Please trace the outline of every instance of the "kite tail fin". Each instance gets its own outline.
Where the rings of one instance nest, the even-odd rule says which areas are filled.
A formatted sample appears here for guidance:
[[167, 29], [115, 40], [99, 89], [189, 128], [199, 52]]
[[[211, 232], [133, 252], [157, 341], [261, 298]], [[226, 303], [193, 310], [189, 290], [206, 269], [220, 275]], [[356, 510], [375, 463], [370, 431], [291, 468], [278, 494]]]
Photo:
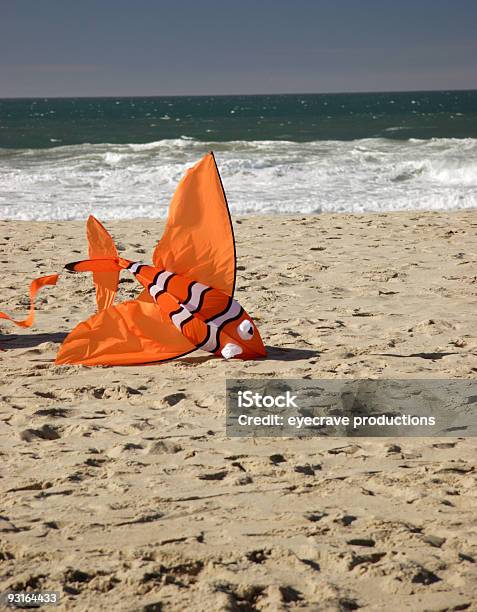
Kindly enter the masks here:
[[[90, 260], [103, 259], [118, 258], [118, 253], [112, 237], [104, 227], [94, 216], [90, 215], [87, 222], [87, 236]], [[93, 270], [93, 279], [96, 291], [96, 299], [98, 311], [105, 309], [112, 305], [114, 301], [118, 286], [119, 278], [119, 273], [118, 268], [110, 268]]]
[[[69, 263], [64, 266], [67, 271], [72, 272], [93, 272], [93, 274], [115, 274], [119, 275], [119, 272], [127, 267], [127, 263], [119, 258], [100, 258], [84, 260]], [[120, 262], [125, 262], [126, 265], [121, 265]]]
[[27, 318], [23, 320], [16, 320], [5, 313], [0, 312], [0, 319], [4, 319], [9, 320], [18, 326], [26, 328], [32, 326], [34, 322], [35, 310], [34, 303], [36, 295], [41, 288], [46, 285], [56, 285], [59, 275], [57, 274], [41, 277], [36, 279], [31, 282], [29, 291], [30, 301], [30, 305], [29, 314]]

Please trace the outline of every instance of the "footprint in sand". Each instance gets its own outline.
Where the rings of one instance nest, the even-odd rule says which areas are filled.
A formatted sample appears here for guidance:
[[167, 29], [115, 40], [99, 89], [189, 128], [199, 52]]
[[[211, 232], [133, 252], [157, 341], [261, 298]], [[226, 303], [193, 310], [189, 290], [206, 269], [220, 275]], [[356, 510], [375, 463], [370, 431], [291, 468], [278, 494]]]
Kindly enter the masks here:
[[182, 393], [176, 393], [165, 396], [162, 400], [171, 407], [177, 404], [181, 401], [185, 399], [186, 399], [186, 394]]
[[63, 408], [51, 408], [49, 409], [43, 409], [37, 410], [34, 414], [34, 416], [43, 417], [65, 418], [72, 412]]
[[38, 440], [55, 440], [61, 438], [61, 428], [47, 424], [45, 424], [40, 428], [35, 429], [33, 428], [29, 428], [24, 430], [20, 432], [20, 439], [27, 442], [30, 442]]
[[161, 440], [150, 443], [145, 450], [145, 454], [174, 454], [179, 452], [183, 450], [181, 446], [174, 442], [163, 441]]

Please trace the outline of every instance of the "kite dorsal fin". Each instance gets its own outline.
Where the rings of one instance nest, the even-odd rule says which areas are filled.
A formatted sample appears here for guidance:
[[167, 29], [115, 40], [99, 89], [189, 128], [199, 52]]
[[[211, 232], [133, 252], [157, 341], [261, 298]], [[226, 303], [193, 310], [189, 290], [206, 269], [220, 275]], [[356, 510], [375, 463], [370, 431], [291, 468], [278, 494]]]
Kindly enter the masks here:
[[155, 266], [191, 278], [196, 281], [219, 290], [230, 296], [234, 294], [236, 265], [235, 258], [235, 245], [232, 224], [226, 198], [214, 156], [211, 152], [189, 170], [179, 184], [172, 199], [165, 231], [154, 252], [153, 261]]
[[[118, 253], [115, 245], [111, 236], [104, 227], [94, 216], [90, 215], [87, 222], [87, 236], [90, 259], [95, 259], [118, 258]], [[113, 304], [117, 290], [119, 279], [119, 271], [113, 270], [109, 271], [96, 271], [92, 273], [96, 291], [96, 299], [98, 311], [104, 310]]]

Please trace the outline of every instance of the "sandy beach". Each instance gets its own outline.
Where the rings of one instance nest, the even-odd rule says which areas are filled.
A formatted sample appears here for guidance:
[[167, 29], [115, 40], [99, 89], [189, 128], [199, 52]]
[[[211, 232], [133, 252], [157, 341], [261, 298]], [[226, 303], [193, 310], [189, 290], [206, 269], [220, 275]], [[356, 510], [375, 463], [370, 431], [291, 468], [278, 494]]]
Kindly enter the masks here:
[[[269, 352], [267, 360], [246, 362], [218, 360], [200, 351], [168, 364], [103, 368], [54, 365], [55, 352], [67, 332], [95, 311], [94, 291], [90, 275], [63, 275], [56, 287], [44, 289], [38, 299], [37, 321], [31, 330], [20, 330], [7, 322], [0, 323], [1, 372], [0, 389], [0, 581], [3, 589], [52, 589], [62, 592], [61, 610], [195, 610], [265, 611], [288, 610], [477, 610], [476, 444], [473, 438], [364, 438], [252, 439], [224, 437], [226, 377], [347, 378], [473, 378], [477, 376], [476, 304], [477, 284], [477, 212], [470, 211], [234, 218], [238, 263], [237, 297], [256, 321]], [[0, 222], [0, 309], [20, 317], [27, 311], [28, 282], [36, 276], [60, 272], [64, 263], [87, 256], [83, 222], [4, 222]], [[106, 222], [124, 257], [148, 261], [163, 228], [162, 220]], [[134, 298], [140, 287], [124, 273], [118, 299]]]

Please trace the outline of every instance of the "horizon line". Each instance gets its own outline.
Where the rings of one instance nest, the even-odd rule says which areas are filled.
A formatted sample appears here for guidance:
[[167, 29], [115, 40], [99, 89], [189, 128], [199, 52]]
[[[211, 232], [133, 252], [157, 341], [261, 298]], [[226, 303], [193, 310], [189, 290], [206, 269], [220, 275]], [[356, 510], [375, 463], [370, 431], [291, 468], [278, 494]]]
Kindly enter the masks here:
[[60, 95], [12, 96], [1, 96], [0, 100], [17, 100], [50, 99], [97, 99], [101, 98], [105, 99], [130, 98], [181, 98], [204, 97], [250, 97], [267, 96], [332, 95], [363, 94], [387, 94], [420, 93], [455, 92], [477, 92], [477, 86], [472, 88], [428, 89], [421, 89], [379, 90], [362, 90], [340, 91], [312, 92], [286, 92], [258, 93], [229, 94], [225, 93], [195, 94], [141, 94], [137, 95], [133, 94], [109, 95]]

